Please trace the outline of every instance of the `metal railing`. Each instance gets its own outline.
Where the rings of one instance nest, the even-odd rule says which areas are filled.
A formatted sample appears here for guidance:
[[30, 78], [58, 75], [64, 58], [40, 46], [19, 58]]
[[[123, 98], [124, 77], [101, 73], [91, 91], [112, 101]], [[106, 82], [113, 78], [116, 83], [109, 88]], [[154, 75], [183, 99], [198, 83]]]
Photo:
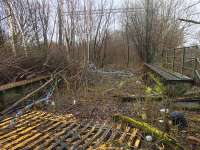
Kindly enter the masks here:
[[190, 47], [187, 47], [171, 49], [167, 49], [163, 50], [162, 55], [162, 59], [161, 64], [163, 67], [168, 69], [174, 72], [177, 72], [183, 75], [185, 75], [195, 80], [195, 81], [199, 80], [200, 82], [200, 50], [198, 46], [194, 46]]

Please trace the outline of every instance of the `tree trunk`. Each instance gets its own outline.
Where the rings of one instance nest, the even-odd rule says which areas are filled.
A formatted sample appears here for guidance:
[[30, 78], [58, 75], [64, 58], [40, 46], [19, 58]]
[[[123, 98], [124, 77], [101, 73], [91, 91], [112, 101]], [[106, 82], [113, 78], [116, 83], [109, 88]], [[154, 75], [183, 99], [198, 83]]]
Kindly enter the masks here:
[[4, 1], [5, 11], [7, 16], [10, 15], [12, 15], [8, 18], [9, 30], [9, 34], [11, 38], [12, 51], [14, 56], [15, 56], [16, 58], [17, 54], [15, 46], [15, 42], [14, 38], [15, 34], [14, 25], [14, 18], [11, 7], [10, 7], [9, 3], [5, 0]]

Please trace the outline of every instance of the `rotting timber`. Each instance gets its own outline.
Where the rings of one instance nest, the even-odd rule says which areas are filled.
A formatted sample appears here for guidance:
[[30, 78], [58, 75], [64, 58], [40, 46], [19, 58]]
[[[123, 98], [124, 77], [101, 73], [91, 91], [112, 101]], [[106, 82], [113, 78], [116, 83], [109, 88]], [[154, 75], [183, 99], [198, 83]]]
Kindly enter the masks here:
[[[37, 92], [51, 81], [54, 81], [54, 77], [50, 79], [40, 87], [28, 94], [24, 97], [17, 101], [11, 106], [3, 111], [0, 122], [0, 149], [4, 150], [9, 149], [75, 149], [73, 150], [81, 149], [102, 149], [98, 147], [103, 147], [107, 149], [120, 149], [127, 146], [131, 149], [136, 149], [140, 146], [141, 138], [138, 129], [133, 128], [126, 126], [125, 129], [122, 123], [114, 124], [116, 123], [106, 124], [97, 124], [89, 121], [83, 122], [78, 121], [77, 119], [70, 114], [64, 115], [57, 115], [43, 111], [36, 111], [33, 109], [22, 109], [16, 113], [10, 114], [6, 114], [8, 109], [12, 109], [25, 100]], [[33, 82], [24, 82], [20, 82], [21, 85], [13, 86], [12, 87], [16, 87], [23, 86]], [[35, 82], [40, 80], [34, 80]], [[38, 103], [36, 101], [34, 104]], [[118, 143], [116, 146], [116, 142]]]
[[[0, 122], [0, 147], [2, 150], [11, 149], [61, 149], [75, 149], [73, 150], [82, 149], [100, 149], [101, 145], [106, 143], [106, 149], [119, 149], [126, 145], [132, 149], [136, 149], [140, 146], [141, 138], [138, 129], [132, 128], [127, 126], [124, 130], [121, 123], [115, 124], [111, 126], [106, 124], [95, 124], [91, 122], [81, 122], [81, 123], [77, 120], [70, 114], [65, 116], [57, 115], [41, 111], [29, 111], [20, 116], [13, 124], [12, 117], [5, 118], [4, 120]], [[120, 144], [120, 148], [111, 142], [116, 141]]]
[[97, 124], [93, 122], [85, 121], [87, 122], [81, 122], [77, 120], [71, 115], [62, 116], [60, 115], [54, 115], [46, 112], [36, 111], [31, 111], [29, 110], [17, 119], [13, 118], [7, 117], [0, 122], [0, 136], [4, 138], [0, 138], [0, 144], [3, 150], [4, 149], [58, 149], [66, 147], [70, 149], [101, 149], [101, 146], [106, 147], [105, 149], [117, 149], [122, 148], [126, 149], [128, 145], [129, 148], [135, 149], [139, 146], [141, 142], [141, 138], [138, 127], [135, 128], [131, 126], [126, 125], [125, 128], [121, 123], [113, 124], [115, 125], [107, 124]]
[[39, 76], [35, 78], [26, 80], [23, 80], [15, 82], [9, 83], [2, 85], [0, 85], [0, 96], [1, 100], [0, 105], [0, 111], [4, 108], [10, 105], [16, 101], [16, 99], [20, 99], [26, 93], [25, 91], [26, 87], [30, 88], [33, 87], [37, 87], [38, 85], [38, 83], [44, 83], [42, 82], [50, 78], [50, 76], [48, 75], [42, 75], [44, 76]]
[[27, 85], [33, 83], [43, 80], [47, 79], [51, 76], [46, 75], [48, 76], [40, 76], [33, 79], [19, 81], [17, 82], [10, 83], [0, 86], [0, 93], [2, 91], [6, 91], [10, 89], [19, 87]]

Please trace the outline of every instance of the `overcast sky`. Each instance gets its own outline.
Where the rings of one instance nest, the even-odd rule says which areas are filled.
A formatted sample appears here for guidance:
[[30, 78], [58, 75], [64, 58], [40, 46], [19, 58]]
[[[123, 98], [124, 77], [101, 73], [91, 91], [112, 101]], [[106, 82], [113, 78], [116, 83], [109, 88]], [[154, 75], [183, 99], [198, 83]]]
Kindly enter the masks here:
[[[189, 24], [191, 25], [188, 31], [187, 32], [187, 36], [185, 36], [185, 46], [193, 45], [198, 44], [200, 44], [200, 25]], [[191, 7], [190, 10], [193, 11], [194, 14], [197, 13], [199, 13], [198, 15], [193, 15], [193, 17], [191, 18], [189, 18], [195, 20], [200, 21], [200, 8], [200, 4], [197, 5], [194, 6], [196, 7]], [[114, 3], [114, 8], [121, 8], [123, 7], [123, 3], [127, 0], [113, 0]], [[185, 0], [185, 5], [186, 5], [185, 7], [191, 6], [191, 5], [196, 3], [199, 2], [200, 2], [200, 0]], [[114, 21], [116, 22], [111, 28], [114, 30], [118, 29], [120, 26], [119, 21]], [[120, 15], [116, 15], [115, 17], [116, 19], [114, 20], [119, 20]], [[138, 2], [142, 0], [128, 0], [132, 2], [137, 1], [138, 1]], [[96, 3], [100, 2], [100, 0], [95, 0]], [[108, 3], [112, 1], [112, 0], [107, 0]], [[198, 35], [199, 33], [199, 39], [197, 39]], [[57, 7], [56, 5], [55, 8]], [[169, 0], [165, 0], [167, 1]]]
[[[186, 45], [191, 45], [200, 44], [200, 25], [197, 25], [191, 24], [190, 31], [189, 29], [189, 34], [186, 39], [187, 39], [187, 41]], [[191, 7], [191, 11], [194, 11], [194, 14], [191, 19], [198, 21], [200, 21], [200, 4], [196, 5], [194, 6], [196, 7]], [[194, 4], [198, 2], [200, 2], [200, 0], [187, 0], [189, 4], [189, 5]]]
[[[185, 37], [185, 41], [186, 43], [185, 44], [186, 46], [191, 45], [200, 44], [200, 25], [189, 24], [192, 26], [189, 29], [188, 33], [187, 31], [187, 36]], [[199, 21], [200, 21], [200, 4], [196, 5], [195, 6], [190, 8], [190, 10], [194, 12], [194, 14], [198, 13], [198, 15], [193, 15], [191, 19], [193, 19]], [[126, 0], [113, 0], [114, 2], [114, 7], [117, 8], [121, 8], [123, 3]], [[198, 2], [200, 2], [200, 0], [184, 0], [186, 1], [185, 3], [186, 7], [190, 6]], [[199, 39], [197, 39], [198, 35], [199, 33]], [[136, 0], [138, 1], [139, 1], [141, 0]], [[135, 1], [135, 0], [131, 0], [134, 1]]]

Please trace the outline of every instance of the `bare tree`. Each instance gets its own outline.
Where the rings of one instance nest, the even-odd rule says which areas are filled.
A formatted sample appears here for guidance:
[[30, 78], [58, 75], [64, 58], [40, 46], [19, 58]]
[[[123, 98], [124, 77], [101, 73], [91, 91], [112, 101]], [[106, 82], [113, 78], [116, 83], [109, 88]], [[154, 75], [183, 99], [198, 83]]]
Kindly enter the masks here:
[[128, 28], [130, 35], [134, 48], [138, 53], [140, 57], [144, 62], [148, 62], [153, 61], [154, 57], [158, 51], [164, 48], [169, 48], [176, 47], [182, 44], [183, 40], [183, 36], [184, 26], [181, 25], [177, 18], [180, 17], [181, 11], [183, 1], [173, 0], [168, 1], [164, 0], [165, 1], [153, 0], [144, 0], [134, 4], [132, 3], [126, 4], [126, 7], [139, 8], [144, 8], [142, 9], [136, 9], [134, 13], [129, 13], [128, 20]]
[[39, 29], [39, 25], [38, 16], [39, 12], [37, 8], [37, 1], [35, 2], [31, 2], [30, 4], [30, 0], [27, 0], [27, 8], [29, 13], [28, 18], [29, 16], [29, 20], [31, 23], [32, 28], [31, 26], [31, 28], [34, 33], [34, 39], [36, 40], [36, 44], [38, 48], [40, 48], [40, 44]]
[[[102, 0], [98, 3], [96, 5], [96, 2], [91, 0], [73, 0], [75, 1], [70, 0], [65, 2], [67, 3], [63, 6], [65, 6], [67, 11], [63, 14], [65, 14], [65, 23], [63, 23], [63, 25], [65, 29], [65, 35], [69, 52], [73, 55], [75, 51], [76, 48], [78, 52], [78, 56], [81, 52], [83, 55], [83, 60], [86, 65], [91, 62], [95, 61], [101, 63], [101, 50], [103, 50], [103, 45], [104, 45], [107, 34], [104, 33], [106, 33], [108, 28], [109, 28], [111, 17], [111, 10], [109, 11], [109, 9], [113, 6], [109, 2], [110, 6], [104, 4], [108, 4], [108, 0]], [[108, 8], [107, 13], [104, 12], [105, 6]], [[96, 12], [93, 10], [98, 10], [98, 13], [94, 13]], [[71, 54], [70, 57], [72, 57]], [[78, 40], [75, 39], [77, 38]]]
[[48, 46], [48, 33], [49, 19], [49, 15], [50, 9], [48, 1], [44, 0], [41, 2], [41, 5], [38, 1], [39, 15], [39, 16], [41, 24], [43, 38], [44, 46], [46, 49]]
[[9, 34], [11, 38], [12, 51], [15, 57], [16, 55], [17, 57], [17, 54], [15, 46], [15, 42], [14, 38], [15, 34], [14, 23], [14, 18], [11, 7], [10, 6], [9, 2], [5, 0], [4, 2], [3, 0], [3, 2], [5, 9], [5, 14], [7, 15], [11, 15], [8, 19], [9, 30]]
[[[25, 54], [25, 56], [29, 56], [28, 55], [25, 39], [24, 28], [26, 20], [26, 15], [23, 15], [24, 10], [23, 3], [21, 0], [16, 0], [18, 1], [4, 1], [5, 5], [6, 8], [7, 6], [8, 11], [12, 16], [12, 20], [9, 24], [11, 29], [11, 31], [13, 27], [11, 27], [12, 26], [13, 26], [15, 25], [11, 25], [11, 22], [15, 24], [16, 24], [15, 31], [19, 30], [20, 34], [21, 34], [21, 38], [22, 46], [24, 50]], [[13, 47], [13, 52], [14, 50], [14, 45]]]
[[[109, 30], [108, 32], [108, 30], [112, 22], [112, 13], [113, 1], [109, 1], [111, 2], [109, 4], [107, 0], [103, 0], [105, 1], [101, 1], [99, 5], [98, 5], [96, 9], [99, 10], [99, 14], [93, 17], [93, 25], [91, 34], [92, 34], [93, 55], [93, 61], [97, 63], [98, 65], [98, 62], [101, 63], [101, 51], [103, 51], [103, 58], [105, 53], [104, 53], [106, 49], [105, 48], [107, 38]], [[107, 7], [104, 6], [107, 4]], [[107, 12], [104, 11], [107, 10]], [[104, 57], [103, 61], [105, 59]]]

